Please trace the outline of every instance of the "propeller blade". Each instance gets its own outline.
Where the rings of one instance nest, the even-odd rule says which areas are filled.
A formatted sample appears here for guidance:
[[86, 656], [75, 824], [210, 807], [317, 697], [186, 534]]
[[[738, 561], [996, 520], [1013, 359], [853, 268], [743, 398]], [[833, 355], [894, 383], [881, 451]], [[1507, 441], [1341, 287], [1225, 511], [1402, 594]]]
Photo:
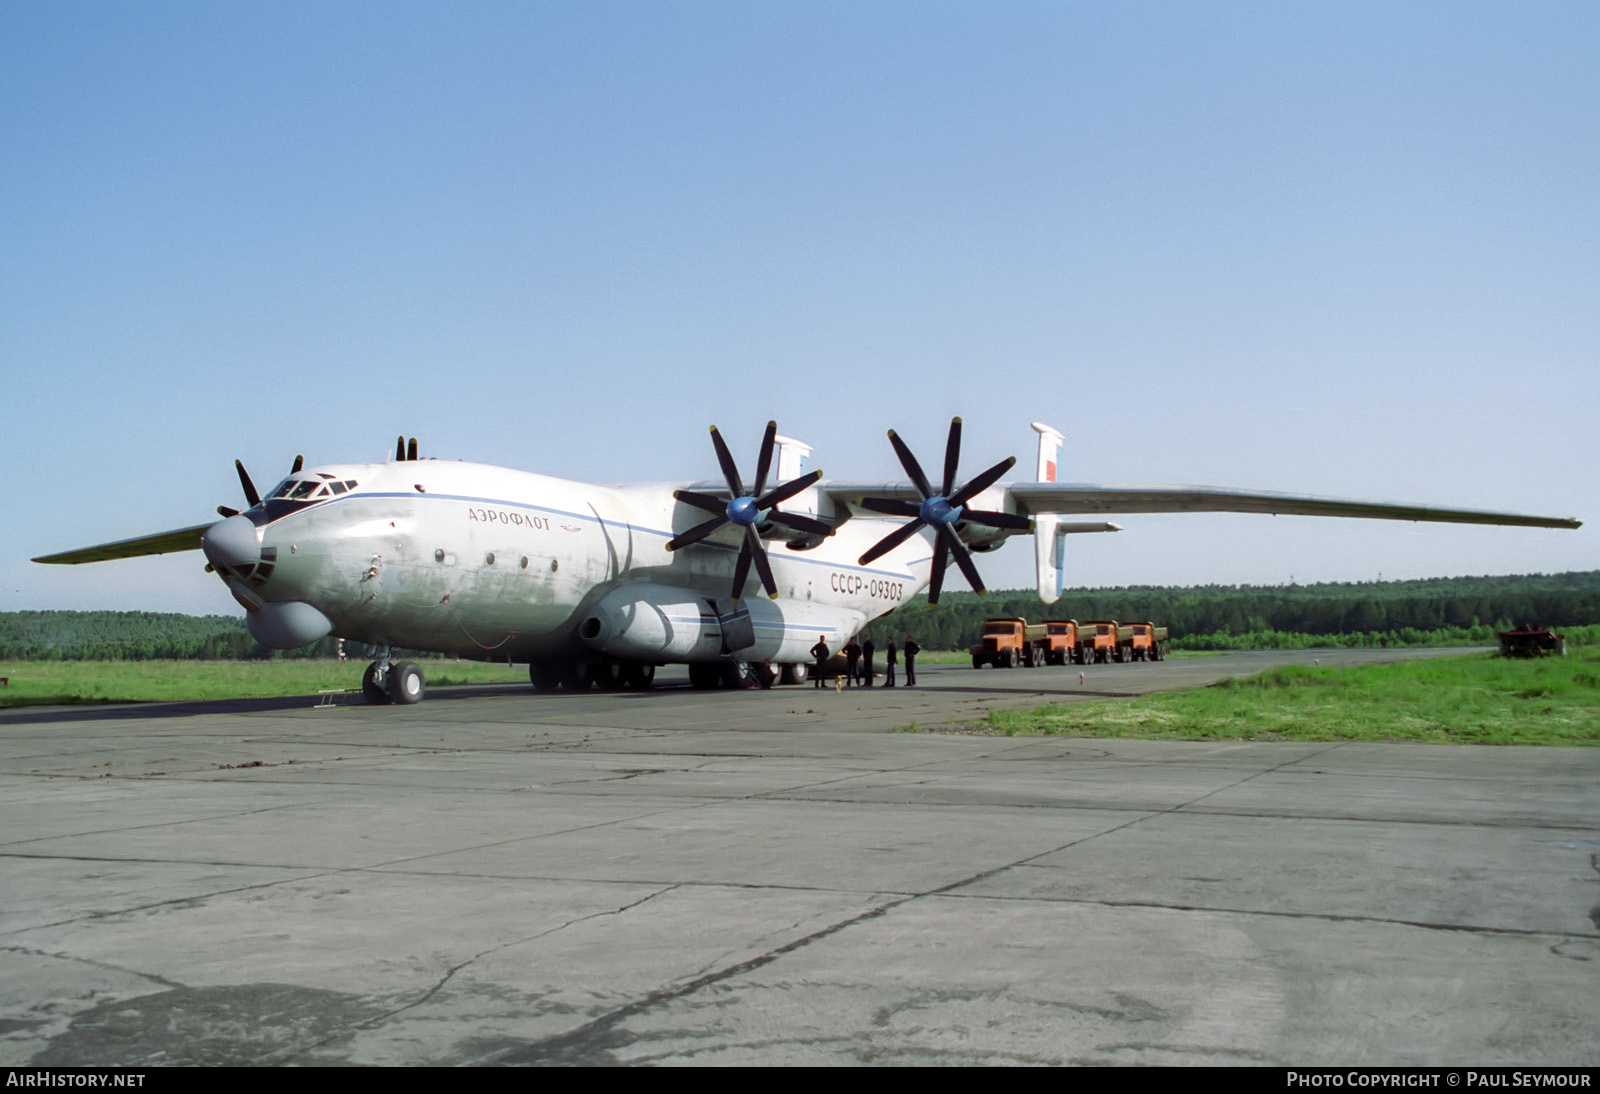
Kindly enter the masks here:
[[930, 606], [936, 605], [941, 591], [949, 553], [943, 537], [936, 535], [936, 540], [928, 589], [928, 601]]
[[407, 455], [406, 457], [408, 461], [414, 461], [418, 459], [418, 443], [415, 437], [409, 439], [407, 446]]
[[920, 466], [909, 449], [893, 430], [888, 430], [888, 437], [906, 472], [925, 499], [935, 496]]
[[966, 546], [949, 526], [941, 526], [939, 530], [942, 539], [955, 559], [971, 587], [979, 595], [985, 595], [987, 591]]
[[666, 545], [666, 550], [672, 552], [705, 539], [719, 528], [728, 522], [726, 516], [718, 516], [693, 527], [670, 540]]
[[752, 494], [759, 497], [763, 492], [772, 460], [777, 430], [776, 421], [770, 421], [767, 425], [759, 455], [755, 483], [752, 489]]
[[1009, 457], [971, 480], [959, 491], [948, 499], [952, 507], [964, 505], [967, 500], [991, 486], [1007, 471], [1015, 464], [1015, 457]]
[[405, 437], [402, 435], [397, 438], [397, 443], [395, 461], [404, 461], [405, 457], [405, 450], [404, 445]]
[[810, 487], [824, 475], [820, 469], [793, 480], [776, 488], [756, 500], [757, 509], [767, 510]]
[[709, 512], [725, 515], [727, 506], [727, 502], [720, 498], [688, 490], [678, 490], [673, 494], [676, 499]]
[[731, 596], [736, 600], [742, 599], [744, 587], [747, 581], [752, 555], [751, 546], [747, 537], [741, 545], [734, 572]]
[[219, 505], [216, 510], [221, 517], [225, 518], [238, 515], [240, 511], [228, 507]]
[[955, 480], [960, 448], [962, 425], [960, 417], [953, 417], [947, 441], [944, 472], [941, 495], [948, 498], [955, 486]]
[[861, 556], [857, 564], [866, 565], [899, 546], [924, 526], [924, 522], [919, 518], [913, 520], [891, 532]]
[[726, 481], [735, 498], [746, 496], [736, 465], [728, 448], [716, 427], [712, 426], [710, 430], [717, 456]]
[[243, 491], [250, 507], [258, 506], [261, 500], [241, 461], [235, 460], [236, 468]]
[[294, 459], [291, 469], [290, 475], [299, 473], [303, 467], [303, 456], [297, 454]]
[[750, 553], [763, 586], [769, 598], [777, 598], [778, 589], [766, 552], [754, 527], [747, 525], [745, 547]]
[[1026, 532], [1034, 530], [1034, 522], [1029, 518], [1007, 513], [970, 509], [963, 509], [961, 519], [997, 528]]
[[919, 507], [914, 504], [896, 499], [863, 498], [857, 500], [855, 504], [860, 507], [871, 511], [893, 516], [913, 518], [919, 516]]
[[834, 534], [835, 528], [829, 524], [803, 516], [773, 511], [767, 515], [771, 522], [794, 530], [821, 537], [828, 537]]

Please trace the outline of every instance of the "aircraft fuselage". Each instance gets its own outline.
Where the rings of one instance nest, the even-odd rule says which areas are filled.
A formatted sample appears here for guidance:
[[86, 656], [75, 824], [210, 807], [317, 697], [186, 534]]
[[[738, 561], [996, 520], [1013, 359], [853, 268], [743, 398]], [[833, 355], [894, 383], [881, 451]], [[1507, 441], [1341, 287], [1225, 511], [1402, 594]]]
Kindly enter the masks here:
[[[854, 561], [884, 530], [878, 520], [853, 521], [814, 549], [796, 550], [780, 539], [767, 542], [779, 596], [769, 600], [752, 577], [743, 599], [753, 621], [756, 645], [729, 652], [721, 641], [716, 600], [726, 598], [738, 541], [731, 532], [670, 554], [664, 548], [674, 529], [699, 518], [682, 514], [671, 484], [604, 487], [487, 465], [425, 460], [309, 468], [294, 480], [356, 483], [349, 491], [285, 511], [270, 498], [232, 521], [251, 520], [267, 567], [222, 569], [223, 578], [252, 617], [283, 604], [305, 604], [326, 618], [331, 634], [356, 641], [446, 652], [457, 656], [526, 661], [585, 652], [657, 662], [713, 660], [730, 653], [751, 661], [801, 662], [820, 634], [835, 648], [872, 618], [901, 605], [925, 584], [929, 547], [920, 536], [867, 567]], [[271, 644], [304, 644], [294, 630]]]

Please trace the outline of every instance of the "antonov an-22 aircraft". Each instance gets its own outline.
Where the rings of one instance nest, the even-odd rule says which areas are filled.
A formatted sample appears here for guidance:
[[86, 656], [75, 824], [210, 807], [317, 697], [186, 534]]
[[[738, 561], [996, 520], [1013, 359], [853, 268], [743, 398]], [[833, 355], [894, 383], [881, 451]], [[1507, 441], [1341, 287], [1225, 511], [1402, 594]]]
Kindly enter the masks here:
[[835, 651], [873, 619], [905, 604], [925, 588], [936, 603], [951, 559], [975, 591], [985, 591], [971, 554], [993, 550], [1014, 534], [1033, 534], [1039, 597], [1053, 603], [1062, 589], [1063, 542], [1066, 534], [1117, 530], [1115, 523], [1062, 520], [1068, 515], [1217, 511], [1574, 528], [1578, 520], [1194, 487], [1109, 487], [1055, 482], [1062, 433], [1038, 422], [1037, 482], [999, 483], [1016, 460], [1006, 459], [957, 487], [961, 419], [951, 423], [941, 478], [932, 481], [893, 430], [888, 435], [910, 482], [831, 482], [806, 467], [811, 448], [766, 426], [753, 481], [745, 481], [719, 432], [711, 429], [722, 481], [606, 487], [480, 464], [419, 458], [414, 438], [385, 463], [305, 466], [298, 456], [288, 477], [262, 497], [236, 461], [248, 509], [219, 508], [220, 521], [34, 559], [44, 563], [72, 564], [199, 549], [245, 611], [249, 632], [266, 647], [293, 649], [332, 635], [379, 648], [362, 681], [371, 703], [415, 703], [426, 687], [418, 665], [390, 659], [391, 647], [430, 650], [467, 658], [528, 664], [536, 688], [649, 687], [657, 665], [686, 663], [696, 687], [795, 679], [820, 634]]

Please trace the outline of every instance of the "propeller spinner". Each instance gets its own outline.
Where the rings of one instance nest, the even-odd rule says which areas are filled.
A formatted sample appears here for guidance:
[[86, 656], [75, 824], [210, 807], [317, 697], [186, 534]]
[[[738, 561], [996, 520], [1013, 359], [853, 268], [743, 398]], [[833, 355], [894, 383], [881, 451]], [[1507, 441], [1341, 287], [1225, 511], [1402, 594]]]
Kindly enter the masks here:
[[756, 525], [769, 522], [814, 536], [832, 536], [834, 528], [818, 520], [778, 511], [776, 506], [814, 484], [823, 476], [819, 469], [763, 492], [771, 465], [777, 434], [777, 422], [769, 420], [761, 447], [754, 486], [748, 493], [731, 454], [715, 425], [709, 429], [720, 465], [732, 496], [729, 500], [688, 490], [675, 491], [676, 499], [716, 515], [682, 533], [665, 545], [670, 552], [703, 540], [730, 522], [743, 528], [743, 538], [733, 578], [731, 597], [740, 599], [752, 563], [769, 597], [777, 597], [777, 586]]
[[870, 511], [912, 519], [889, 534], [860, 557], [859, 564], [866, 565], [913, 537], [923, 526], [935, 529], [936, 537], [928, 596], [930, 605], [937, 603], [949, 558], [953, 556], [973, 590], [982, 596], [986, 591], [968, 550], [955, 531], [957, 525], [970, 522], [1013, 531], [1031, 531], [1032, 520], [1014, 514], [968, 508], [966, 502], [991, 486], [1016, 463], [1010, 456], [956, 489], [955, 484], [961, 437], [961, 418], [952, 419], [946, 448], [944, 474], [940, 490], [934, 490], [911, 451], [892, 429], [887, 434], [901, 463], [924, 500], [919, 505], [898, 499], [862, 498], [857, 504]]

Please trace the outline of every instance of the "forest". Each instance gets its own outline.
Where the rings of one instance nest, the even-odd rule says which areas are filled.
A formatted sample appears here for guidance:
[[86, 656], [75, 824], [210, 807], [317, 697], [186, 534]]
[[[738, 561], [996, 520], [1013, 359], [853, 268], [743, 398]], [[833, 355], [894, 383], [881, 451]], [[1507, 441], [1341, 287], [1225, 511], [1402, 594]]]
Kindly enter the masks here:
[[[1494, 643], [1493, 631], [1513, 623], [1529, 622], [1558, 628], [1600, 623], [1600, 570], [1559, 574], [1441, 578], [1401, 581], [1265, 586], [1143, 586], [1067, 589], [1055, 605], [1043, 606], [1032, 590], [999, 591], [980, 597], [970, 592], [945, 591], [936, 608], [919, 599], [873, 623], [868, 632], [881, 647], [884, 638], [910, 632], [929, 649], [962, 649], [976, 641], [985, 617], [1021, 616], [1035, 622], [1050, 619], [1149, 621], [1169, 627], [1175, 649], [1238, 648], [1256, 646], [1423, 644], [1424, 636], [1461, 643]], [[1296, 636], [1292, 641], [1229, 643], [1220, 639], [1265, 635]]]
[[[878, 645], [909, 632], [927, 649], [962, 649], [976, 641], [985, 617], [1020, 616], [1036, 621], [1054, 619], [1152, 621], [1169, 627], [1174, 649], [1213, 649], [1272, 646], [1494, 643], [1493, 630], [1523, 621], [1558, 628], [1600, 624], [1600, 570], [1559, 574], [1443, 578], [1403, 581], [1264, 586], [1123, 587], [1067, 590], [1055, 605], [1043, 606], [1031, 590], [996, 591], [982, 598], [970, 592], [946, 591], [935, 608], [920, 597], [872, 623], [867, 631]], [[245, 629], [243, 617], [140, 612], [22, 611], [0, 613], [0, 660], [64, 660], [253, 659], [333, 656], [337, 642], [330, 638], [295, 651], [271, 651], [258, 646]], [[366, 648], [350, 644], [349, 656], [365, 658]]]

